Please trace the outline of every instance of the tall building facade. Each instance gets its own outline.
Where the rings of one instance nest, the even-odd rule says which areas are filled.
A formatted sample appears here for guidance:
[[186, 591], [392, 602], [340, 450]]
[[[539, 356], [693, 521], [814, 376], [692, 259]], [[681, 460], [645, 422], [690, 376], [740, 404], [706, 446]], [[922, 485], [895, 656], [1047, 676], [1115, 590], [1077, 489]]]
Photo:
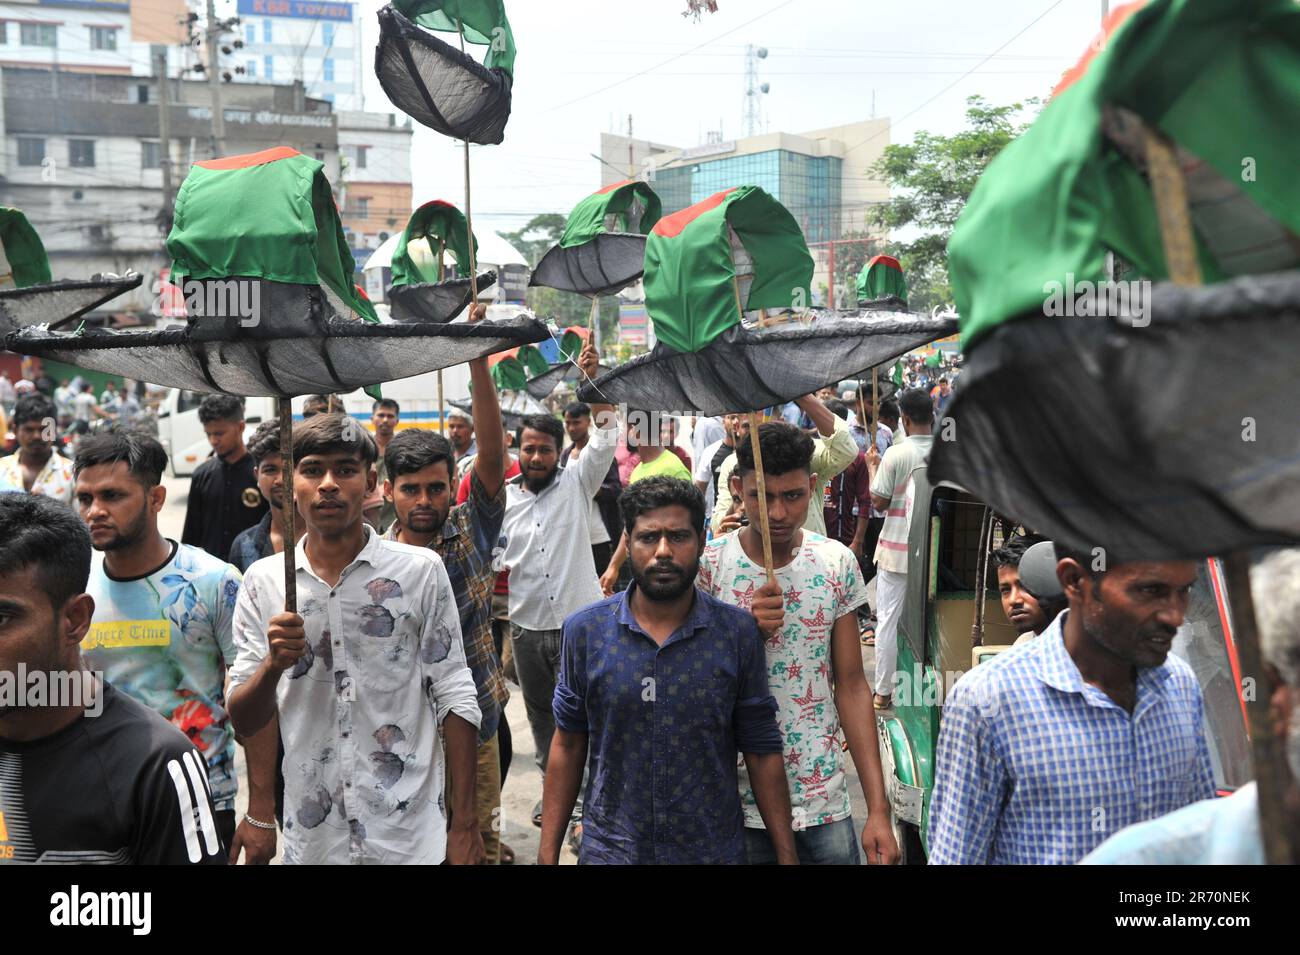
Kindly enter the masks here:
[[815, 260], [813, 287], [814, 302], [827, 303], [834, 283], [837, 305], [849, 305], [845, 250], [852, 245], [863, 251], [869, 244], [884, 244], [888, 236], [870, 222], [872, 207], [889, 199], [888, 185], [870, 171], [890, 141], [890, 119], [879, 118], [797, 134], [776, 132], [734, 140], [714, 140], [688, 149], [610, 134], [601, 134], [601, 186], [627, 178], [647, 178], [663, 202], [664, 215], [679, 211], [725, 189], [743, 185], [758, 185], [779, 200], [798, 221]]
[[150, 44], [168, 44], [168, 68], [171, 75], [196, 61], [198, 54], [180, 45], [186, 43], [188, 8], [183, 0], [9, 0], [0, 4], [0, 66], [41, 67], [73, 72], [87, 71], [143, 76], [153, 74]]
[[663, 203], [665, 215], [683, 209], [727, 188], [742, 185], [758, 185], [780, 200], [798, 221], [810, 245], [837, 240], [849, 233], [870, 232], [869, 215], [871, 206], [888, 199], [888, 186], [869, 171], [890, 141], [890, 119], [882, 118], [798, 134], [772, 133], [734, 140], [716, 141], [689, 148], [672, 147], [605, 133], [601, 139], [602, 186], [630, 176], [649, 178]]
[[337, 113], [341, 176], [341, 186], [338, 190], [341, 221], [356, 264], [358, 282], [362, 281], [361, 271], [370, 255], [390, 236], [404, 229], [412, 208], [411, 150], [413, 131], [411, 118], [395, 114], [341, 110]]
[[[137, 271], [145, 277], [141, 287], [106, 306], [118, 323], [152, 323], [153, 287], [170, 264], [164, 249], [162, 174], [157, 81], [111, 73], [69, 72], [11, 67], [0, 69], [0, 204], [21, 208], [43, 240], [55, 278], [85, 278], [97, 272]], [[283, 144], [322, 161], [327, 175], [337, 188], [340, 178], [338, 121], [327, 102], [306, 97], [300, 85], [229, 84], [224, 91], [225, 155], [251, 152]], [[208, 159], [212, 122], [210, 90], [205, 81], [169, 80], [171, 157], [177, 187], [193, 161]]]
[[[243, 47], [228, 59], [231, 65], [244, 67], [242, 78], [245, 82], [303, 83], [308, 95], [325, 100], [341, 110], [360, 110], [362, 106], [362, 76], [370, 61], [363, 55], [363, 31], [360, 4], [319, 0], [238, 0], [237, 6]], [[376, 36], [370, 38], [371, 47], [377, 38], [377, 25]]]

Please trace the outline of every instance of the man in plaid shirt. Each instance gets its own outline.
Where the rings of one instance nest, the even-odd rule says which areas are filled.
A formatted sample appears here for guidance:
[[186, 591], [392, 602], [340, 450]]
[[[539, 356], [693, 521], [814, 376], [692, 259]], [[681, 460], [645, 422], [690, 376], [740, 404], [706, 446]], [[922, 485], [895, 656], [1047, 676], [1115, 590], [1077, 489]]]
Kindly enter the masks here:
[[[432, 548], [443, 560], [457, 601], [466, 659], [475, 683], [482, 720], [479, 728], [476, 803], [487, 864], [499, 864], [503, 848], [496, 818], [499, 814], [501, 783], [498, 729], [509, 696], [491, 632], [491, 600], [495, 581], [494, 554], [499, 545], [505, 509], [505, 438], [498, 398], [484, 358], [470, 362], [474, 429], [479, 439], [471, 476], [468, 502], [452, 507], [455, 452], [448, 439], [428, 431], [406, 429], [393, 437], [383, 455], [387, 474], [382, 494], [395, 508], [397, 517], [385, 536], [403, 543]], [[472, 322], [481, 319], [485, 306], [475, 306]]]
[[1065, 556], [1056, 571], [1070, 605], [1040, 637], [968, 672], [954, 687], [944, 704], [929, 822], [929, 862], [941, 864], [1073, 864], [1123, 827], [1162, 815], [1214, 794], [1212, 766], [1204, 734], [1202, 694], [1190, 665], [1168, 653], [1183, 621], [1198, 565], [1193, 561], [1111, 563], [1106, 571], [1097, 571], [1092, 556]]

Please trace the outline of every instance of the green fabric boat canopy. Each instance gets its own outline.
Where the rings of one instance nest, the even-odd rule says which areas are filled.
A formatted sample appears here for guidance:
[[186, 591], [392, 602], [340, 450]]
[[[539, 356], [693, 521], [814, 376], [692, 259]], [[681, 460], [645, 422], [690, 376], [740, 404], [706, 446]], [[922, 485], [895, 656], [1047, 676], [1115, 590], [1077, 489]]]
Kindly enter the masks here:
[[[645, 181], [627, 180], [606, 187], [582, 200], [570, 213], [560, 243], [562, 248], [570, 248], [587, 243], [602, 233], [614, 232], [647, 234], [662, 216], [662, 205], [659, 198]], [[615, 228], [607, 228], [609, 216], [615, 217]]]
[[52, 281], [49, 262], [41, 240], [23, 212], [14, 208], [0, 206], [0, 288], [15, 286], [20, 288]]
[[129, 271], [125, 275], [97, 274], [85, 280], [52, 279], [49, 261], [42, 241], [21, 210], [0, 206], [0, 337], [20, 329], [42, 326], [54, 328], [69, 325], [93, 309], [142, 284], [142, 275]]
[[525, 391], [528, 378], [546, 372], [551, 367], [541, 353], [534, 345], [526, 344], [492, 364], [491, 373], [492, 379], [498, 390], [515, 391]]
[[[955, 482], [1000, 513], [1027, 524], [1074, 553], [1104, 548], [1108, 561], [1205, 558], [1300, 541], [1300, 437], [1294, 424], [1300, 391], [1294, 356], [1300, 348], [1300, 194], [1295, 185], [1295, 117], [1300, 115], [1300, 6], [1292, 0], [1154, 0], [1117, 9], [1034, 124], [989, 166], [958, 223], [949, 247], [949, 271], [961, 313], [966, 359], [945, 416], [954, 424], [953, 440], [935, 442], [928, 459], [929, 479]], [[1171, 277], [1164, 243], [1181, 260]], [[1110, 250], [1118, 260], [1113, 278], [1105, 260]]]
[[1105, 43], [1097, 43], [1061, 83], [1033, 125], [994, 160], [979, 181], [949, 240], [949, 271], [961, 320], [963, 348], [969, 351], [998, 324], [1026, 315], [1044, 315], [1044, 303], [1052, 288], [1105, 280], [1106, 254], [1112, 251], [1137, 270], [1133, 278], [1162, 279], [1169, 277], [1153, 200], [1143, 174], [1139, 121], [1173, 139], [1186, 173], [1204, 280], [1213, 284], [1235, 276], [1294, 268], [1300, 259], [1294, 240], [1300, 232], [1300, 190], [1295, 186], [1296, 138], [1292, 123], [1300, 113], [1300, 6], [1292, 0], [1155, 0], [1114, 10]]
[[[476, 238], [471, 237], [465, 216], [457, 207], [443, 200], [434, 200], [419, 207], [411, 216], [392, 257], [392, 284], [396, 286], [440, 281], [436, 270], [441, 259], [438, 251], [444, 246], [454, 257], [458, 274], [463, 278], [470, 275], [470, 241], [477, 255], [478, 244]], [[432, 256], [431, 264], [423, 268], [411, 253], [410, 244], [421, 239], [426, 240]]]
[[[703, 201], [657, 221], [646, 242], [644, 287], [647, 307], [658, 341], [679, 352], [696, 352], [742, 321], [742, 310], [806, 308], [811, 302], [810, 286], [814, 265], [798, 223], [783, 205], [758, 186], [743, 186], [724, 190]], [[737, 252], [752, 263], [752, 278], [746, 293], [739, 290]], [[742, 248], [733, 249], [733, 233]]]
[[352, 280], [356, 265], [343, 235], [338, 210], [322, 163], [283, 145], [256, 153], [195, 163], [182, 184], [175, 203], [174, 224], [165, 246], [172, 257], [172, 283], [193, 279], [261, 278], [277, 282], [320, 286], [334, 295], [338, 311], [371, 322], [379, 321], [372, 305]]
[[514, 37], [501, 0], [392, 0], [391, 5], [412, 22], [435, 32], [462, 33], [466, 43], [488, 46], [484, 62], [486, 69], [499, 69], [513, 76], [516, 47]]
[[880, 254], [872, 257], [864, 266], [857, 278], [857, 298], [860, 303], [867, 303], [875, 301], [896, 302], [906, 305], [908, 294], [904, 273], [898, 260], [892, 256]]

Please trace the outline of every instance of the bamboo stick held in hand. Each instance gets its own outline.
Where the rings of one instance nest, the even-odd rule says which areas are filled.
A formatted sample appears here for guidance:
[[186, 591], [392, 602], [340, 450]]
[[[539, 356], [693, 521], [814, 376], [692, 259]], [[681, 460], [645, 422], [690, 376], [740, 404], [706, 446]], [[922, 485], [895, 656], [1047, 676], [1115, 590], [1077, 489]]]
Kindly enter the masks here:
[[285, 597], [284, 611], [296, 613], [296, 505], [294, 491], [294, 476], [291, 398], [282, 397], [278, 399], [280, 449], [282, 460], [281, 470], [284, 486], [284, 522], [285, 538], [284, 551]]
[[750, 422], [750, 438], [754, 461], [757, 484], [758, 514], [764, 561], [764, 567], [769, 584], [775, 582], [774, 566], [766, 500], [766, 490], [759, 434], [760, 416], [755, 412], [750, 412], [748, 417]]
[[[1287, 820], [1290, 779], [1283, 742], [1273, 731], [1269, 695], [1262, 690], [1266, 682], [1250, 580], [1251, 556], [1246, 550], [1228, 554], [1223, 561], [1235, 641], [1243, 677], [1257, 681], [1256, 691], [1246, 703], [1259, 807], [1260, 831], [1268, 865], [1288, 865], [1300, 862], [1300, 841]], [[1144, 131], [1145, 149], [1153, 197], [1170, 279], [1179, 285], [1202, 286], [1203, 282], [1188, 203], [1186, 184], [1175, 145], [1160, 131], [1148, 127]]]
[[871, 444], [872, 447], [877, 447], [877, 438], [880, 398], [879, 400], [878, 370], [873, 367], [872, 372], [873, 398], [872, 413]]
[[[443, 369], [438, 369], [437, 374], [438, 425], [440, 433], [446, 434]], [[439, 284], [444, 281], [445, 238], [439, 242], [437, 261], [437, 280]], [[472, 245], [472, 233], [471, 240]]]
[[[759, 436], [760, 415], [756, 412], [749, 412], [751, 448], [753, 452], [757, 485], [758, 511], [758, 521], [764, 556], [764, 567], [769, 584], [775, 582], [774, 566], [772, 553], [771, 536], [766, 503], [766, 491]], [[733, 285], [738, 311], [742, 319], [744, 313], [739, 288], [738, 278], [733, 275]], [[765, 309], [760, 316], [760, 325], [765, 324], [766, 314]]]

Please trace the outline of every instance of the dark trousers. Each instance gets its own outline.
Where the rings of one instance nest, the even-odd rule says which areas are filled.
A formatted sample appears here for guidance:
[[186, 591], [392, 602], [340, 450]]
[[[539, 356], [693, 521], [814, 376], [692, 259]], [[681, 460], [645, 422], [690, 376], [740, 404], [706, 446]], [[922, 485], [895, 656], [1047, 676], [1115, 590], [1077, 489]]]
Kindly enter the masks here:
[[551, 709], [560, 667], [562, 630], [531, 631], [511, 623], [511, 634], [515, 667], [523, 693], [526, 711], [536, 750], [536, 761], [539, 769], [544, 773], [555, 728]]
[[[512, 737], [508, 719], [503, 710], [498, 723], [498, 744], [501, 784], [503, 789], [513, 756]], [[492, 624], [493, 639], [498, 660], [501, 660], [508, 627], [508, 621], [493, 619]]]
[[[858, 829], [850, 816], [838, 821], [794, 831], [794, 838], [797, 855], [801, 865], [860, 865], [861, 861], [858, 838]], [[766, 830], [746, 828], [745, 832], [748, 863], [752, 865], [776, 865], [776, 854]]]
[[869, 518], [864, 538], [862, 566], [863, 580], [864, 584], [870, 582], [876, 575], [876, 569], [874, 561], [874, 554], [885, 518], [880, 518]]
[[213, 822], [224, 852], [228, 855], [233, 841], [233, 837], [237, 826], [235, 809], [215, 811]]
[[[526, 711], [534, 741], [538, 768], [545, 774], [551, 742], [555, 731], [552, 705], [561, 662], [562, 630], [531, 631], [511, 623], [511, 635], [515, 666], [523, 693]], [[586, 786], [586, 767], [573, 813], [573, 819], [580, 819], [582, 801]]]

